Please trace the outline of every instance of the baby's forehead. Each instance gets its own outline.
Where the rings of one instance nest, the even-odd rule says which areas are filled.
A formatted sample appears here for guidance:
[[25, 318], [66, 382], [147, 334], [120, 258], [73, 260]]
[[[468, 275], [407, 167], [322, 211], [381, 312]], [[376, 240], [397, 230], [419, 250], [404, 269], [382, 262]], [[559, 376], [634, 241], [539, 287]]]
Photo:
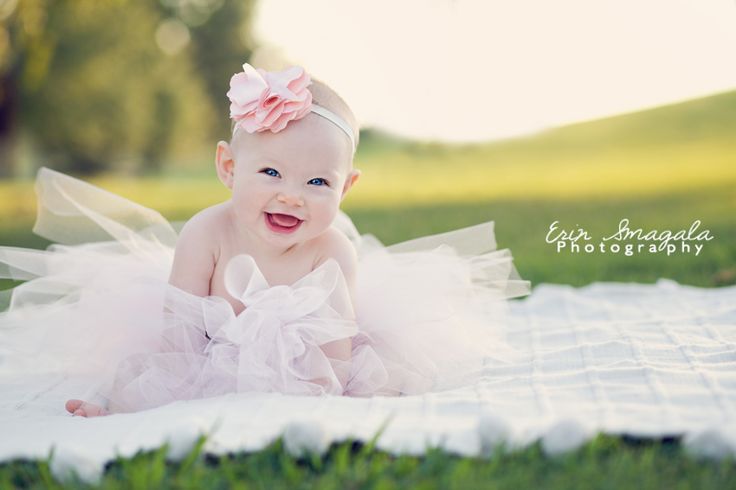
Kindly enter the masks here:
[[[269, 131], [250, 133], [239, 128], [234, 137], [235, 151], [239, 159], [250, 162], [268, 160], [284, 165], [295, 168], [299, 167], [312, 170], [333, 170], [340, 174], [347, 171], [352, 161], [352, 154], [341, 139], [345, 135], [328, 132], [317, 120], [316, 124], [292, 124], [276, 134]], [[301, 123], [306, 120], [300, 120], [295, 123]]]

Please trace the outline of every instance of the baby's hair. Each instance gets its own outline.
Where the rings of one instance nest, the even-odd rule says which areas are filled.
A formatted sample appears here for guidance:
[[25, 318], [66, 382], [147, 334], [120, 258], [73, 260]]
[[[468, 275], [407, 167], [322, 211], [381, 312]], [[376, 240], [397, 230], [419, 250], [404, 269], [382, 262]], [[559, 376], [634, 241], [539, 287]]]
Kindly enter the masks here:
[[[353, 112], [343, 98], [338, 95], [336, 91], [323, 82], [313, 77], [310, 77], [312, 82], [308, 87], [312, 95], [312, 103], [324, 107], [340, 116], [349, 124], [352, 129], [356, 147], [359, 142], [359, 130], [357, 120]], [[230, 128], [231, 140], [232, 143], [232, 132], [235, 125], [235, 121], [231, 120]]]

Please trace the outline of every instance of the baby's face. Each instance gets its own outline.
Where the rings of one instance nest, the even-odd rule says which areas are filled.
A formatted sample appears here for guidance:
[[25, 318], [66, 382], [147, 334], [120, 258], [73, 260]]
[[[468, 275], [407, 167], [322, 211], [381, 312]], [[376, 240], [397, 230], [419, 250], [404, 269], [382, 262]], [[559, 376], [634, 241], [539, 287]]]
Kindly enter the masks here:
[[[217, 154], [218, 174], [225, 184], [232, 189], [232, 203], [237, 226], [245, 227], [264, 241], [278, 249], [287, 249], [293, 245], [305, 242], [321, 234], [330, 226], [336, 215], [342, 198], [355, 180], [359, 171], [351, 172], [352, 153], [349, 141], [343, 133], [330, 122], [315, 114], [309, 114], [302, 119], [290, 122], [285, 129], [277, 133], [266, 132], [249, 134], [240, 128], [231, 145], [220, 141]], [[300, 220], [296, 226], [289, 227], [289, 219], [273, 219], [272, 214], [290, 215]], [[229, 167], [235, 175], [228, 180], [228, 149], [235, 165]]]

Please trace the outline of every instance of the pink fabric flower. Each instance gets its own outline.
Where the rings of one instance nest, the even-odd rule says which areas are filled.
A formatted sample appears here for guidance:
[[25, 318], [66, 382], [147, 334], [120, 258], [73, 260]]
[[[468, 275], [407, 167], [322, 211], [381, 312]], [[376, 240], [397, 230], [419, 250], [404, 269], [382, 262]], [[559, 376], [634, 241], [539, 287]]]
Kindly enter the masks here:
[[240, 126], [250, 133], [269, 130], [275, 133], [284, 129], [289, 121], [300, 119], [310, 112], [312, 94], [306, 87], [311, 84], [310, 77], [302, 67], [294, 66], [278, 72], [268, 72], [262, 69], [256, 69], [247, 63], [243, 65], [244, 71], [231, 76], [230, 90], [226, 93], [231, 102], [230, 109], [230, 118], [236, 121], [236, 128]]

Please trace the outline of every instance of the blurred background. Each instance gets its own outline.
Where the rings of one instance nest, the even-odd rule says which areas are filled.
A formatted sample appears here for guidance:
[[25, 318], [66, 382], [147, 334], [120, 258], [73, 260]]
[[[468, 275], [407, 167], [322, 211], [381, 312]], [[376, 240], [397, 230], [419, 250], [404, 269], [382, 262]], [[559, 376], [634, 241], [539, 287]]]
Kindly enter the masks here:
[[[400, 2], [249, 0], [0, 0], [0, 245], [45, 248], [50, 243], [31, 232], [35, 218], [34, 177], [41, 165], [65, 172], [158, 211], [172, 221], [184, 221], [200, 210], [229, 198], [229, 192], [217, 179], [213, 168], [216, 141], [229, 137], [228, 80], [246, 62], [271, 70], [297, 63], [335, 88], [353, 108], [361, 124], [361, 141], [355, 163], [364, 173], [342, 206], [362, 233], [372, 233], [386, 244], [493, 220], [499, 248], [510, 248], [520, 274], [534, 284], [549, 282], [579, 286], [597, 281], [653, 282], [662, 276], [691, 285], [713, 287], [736, 283], [736, 62], [736, 6], [733, 2], [561, 0], [544, 5], [529, 1], [408, 0]], [[560, 254], [544, 240], [551, 223], [557, 219], [563, 229], [585, 228], [595, 239], [615, 233], [622, 218], [645, 230], [688, 230], [696, 219], [714, 236], [699, 254]]]

